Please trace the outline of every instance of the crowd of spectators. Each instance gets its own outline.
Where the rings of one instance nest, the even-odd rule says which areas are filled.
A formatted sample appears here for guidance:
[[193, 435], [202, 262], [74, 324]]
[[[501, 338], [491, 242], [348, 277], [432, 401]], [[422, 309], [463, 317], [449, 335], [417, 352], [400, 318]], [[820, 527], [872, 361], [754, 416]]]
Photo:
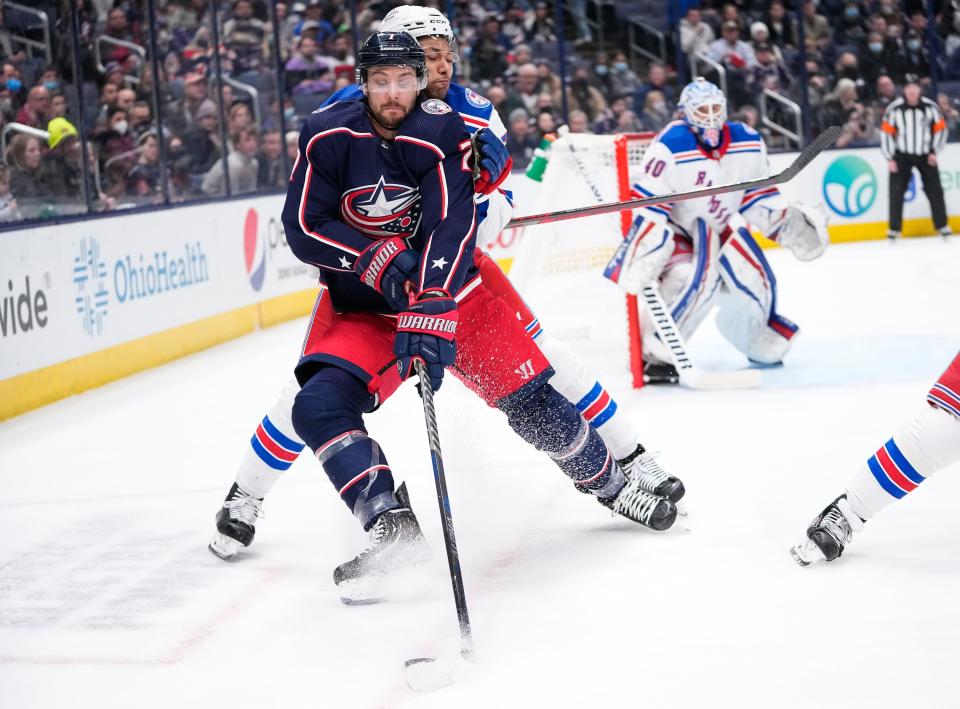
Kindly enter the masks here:
[[[22, 15], [6, 23], [0, 2], [0, 127], [13, 121], [37, 130], [10, 134], [0, 170], [0, 221], [86, 211], [88, 202], [97, 210], [284, 188], [302, 120], [334, 91], [354, 81], [353, 14], [347, 0], [214, 0], [156, 0], [153, 22], [147, 17], [147, 0], [77, 0], [78, 44], [73, 43], [71, 4], [65, 0], [37, 0], [52, 24], [53, 62], [17, 38], [39, 36]], [[930, 87], [932, 70], [942, 79], [960, 80], [960, 0], [939, 0], [929, 34], [925, 7], [915, 0], [799, 0], [806, 45], [800, 48], [796, 8], [786, 0], [705, 1], [686, 10], [675, 33], [677, 62], [648, 62], [628, 53], [622, 24], [607, 26], [603, 45], [593, 36], [583, 0], [566, 0], [567, 83], [561, 81], [554, 4], [533, 0], [455, 0], [454, 25], [457, 36], [457, 79], [490, 99], [507, 129], [515, 167], [524, 168], [544, 137], [565, 121], [573, 133], [656, 132], [675, 117], [681, 77], [710, 68], [703, 56], [723, 66], [732, 116], [764, 130], [759, 111], [764, 90], [800, 103], [805, 90], [813, 132], [831, 124], [845, 127], [840, 146], [876, 145], [882, 111], [908, 79]], [[400, 0], [356, 0], [356, 35], [365, 38]], [[960, 135], [960, 118], [953, 95], [939, 95], [952, 140]], [[767, 117], [792, 130], [794, 118], [781, 102], [767, 101]], [[774, 144], [780, 135], [766, 131]]]

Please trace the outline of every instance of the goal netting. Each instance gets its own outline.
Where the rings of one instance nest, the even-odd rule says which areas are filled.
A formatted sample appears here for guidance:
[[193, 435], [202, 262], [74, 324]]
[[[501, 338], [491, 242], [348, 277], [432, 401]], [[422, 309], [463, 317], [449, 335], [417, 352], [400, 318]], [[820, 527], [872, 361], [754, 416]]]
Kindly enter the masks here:
[[[603, 276], [603, 271], [633, 221], [630, 211], [528, 227], [524, 231], [509, 276], [548, 332], [567, 343], [591, 371], [601, 374], [610, 384], [627, 382], [636, 387], [642, 386], [642, 362], [636, 297], [626, 296], [620, 288]], [[553, 142], [543, 179], [529, 204], [518, 204], [518, 216], [624, 200], [630, 197], [631, 176], [637, 176], [644, 149], [654, 134], [593, 135], [569, 133]]]

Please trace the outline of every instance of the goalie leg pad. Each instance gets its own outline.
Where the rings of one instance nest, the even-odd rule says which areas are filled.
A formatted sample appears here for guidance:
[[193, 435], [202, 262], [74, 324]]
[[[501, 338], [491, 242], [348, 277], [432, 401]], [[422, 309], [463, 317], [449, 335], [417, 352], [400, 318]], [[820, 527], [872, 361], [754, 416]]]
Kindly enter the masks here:
[[780, 362], [787, 353], [798, 330], [796, 325], [776, 313], [776, 279], [760, 247], [746, 228], [738, 228], [730, 234], [720, 253], [719, 263], [721, 276], [726, 287], [717, 319], [717, 327], [726, 339], [749, 358], [759, 363], [774, 364]]
[[[708, 314], [721, 285], [720, 273], [716, 267], [716, 255], [719, 249], [719, 239], [703, 220], [696, 219], [695, 236], [689, 256], [681, 256], [683, 252], [682, 242], [678, 243], [675, 258], [671, 260], [662, 276], [659, 288], [662, 297], [684, 338], [688, 340]], [[641, 328], [644, 333], [652, 333], [644, 337], [643, 346], [644, 360], [651, 359], [662, 362], [670, 362], [668, 350], [660, 341], [648, 310], [644, 308], [641, 314]]]
[[548, 370], [532, 381], [497, 402], [497, 407], [507, 415], [509, 425], [519, 436], [539, 450], [548, 454], [560, 468], [580, 488], [604, 498], [613, 497], [624, 483], [624, 477], [599, 435], [576, 410], [573, 405], [546, 381], [552, 372]]
[[345, 503], [367, 530], [383, 512], [401, 507], [394, 494], [394, 482], [389, 465], [377, 442], [368, 436], [361, 415], [374, 407], [374, 398], [360, 379], [339, 368], [326, 365], [306, 382], [294, 401], [292, 419], [297, 432], [314, 452], [332, 483]]

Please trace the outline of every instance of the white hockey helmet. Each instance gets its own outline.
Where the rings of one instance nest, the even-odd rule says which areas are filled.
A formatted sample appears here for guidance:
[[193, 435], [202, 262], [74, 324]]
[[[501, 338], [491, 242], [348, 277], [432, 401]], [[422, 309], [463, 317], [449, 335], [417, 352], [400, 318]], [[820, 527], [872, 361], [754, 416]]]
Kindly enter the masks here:
[[722, 91], [714, 84], [702, 77], [698, 77], [684, 88], [680, 96], [679, 107], [683, 112], [684, 119], [703, 144], [712, 149], [716, 148], [720, 145], [723, 127], [727, 118], [726, 99]]
[[378, 32], [407, 32], [417, 39], [430, 36], [439, 36], [448, 40], [451, 50], [455, 52], [455, 37], [449, 20], [437, 9], [415, 5], [401, 5], [389, 11], [378, 27]]

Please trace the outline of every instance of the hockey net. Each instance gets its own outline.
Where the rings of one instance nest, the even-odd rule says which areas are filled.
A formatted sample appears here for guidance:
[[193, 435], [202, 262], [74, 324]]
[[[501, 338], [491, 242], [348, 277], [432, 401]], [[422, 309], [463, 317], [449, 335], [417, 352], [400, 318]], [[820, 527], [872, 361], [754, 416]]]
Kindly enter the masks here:
[[[631, 211], [528, 227], [524, 232], [509, 276], [551, 336], [565, 340], [590, 369], [611, 381], [621, 375], [635, 387], [642, 387], [641, 337], [636, 296], [627, 296], [602, 273], [632, 223]], [[632, 182], [639, 170], [644, 151], [653, 133], [610, 135], [568, 134], [555, 140], [549, 151], [549, 161], [535, 198], [518, 207], [517, 215], [541, 213], [628, 199]]]

